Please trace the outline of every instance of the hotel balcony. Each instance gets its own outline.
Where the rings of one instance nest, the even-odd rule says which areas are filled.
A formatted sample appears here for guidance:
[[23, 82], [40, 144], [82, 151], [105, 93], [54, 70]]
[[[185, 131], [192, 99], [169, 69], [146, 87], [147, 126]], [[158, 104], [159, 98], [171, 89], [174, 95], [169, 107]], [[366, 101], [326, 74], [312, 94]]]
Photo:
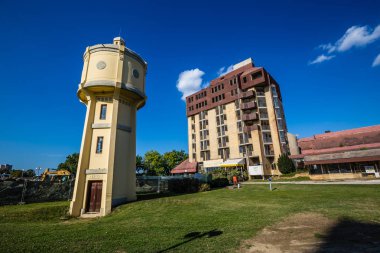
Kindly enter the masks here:
[[272, 138], [265, 138], [264, 136], [263, 141], [265, 143], [272, 143]]
[[223, 148], [228, 147], [228, 142], [223, 142], [225, 143], [218, 143], [218, 148]]
[[274, 151], [272, 150], [266, 150], [265, 152], [265, 156], [274, 156]]
[[265, 156], [274, 156], [274, 154], [273, 145], [271, 144], [267, 145], [264, 145], [264, 150]]
[[259, 126], [256, 124], [254, 125], [248, 126], [244, 126], [244, 132], [249, 132], [255, 130], [259, 130]]
[[242, 116], [242, 120], [245, 121], [257, 120], [259, 118], [257, 113], [252, 113], [248, 114], [243, 114]]
[[253, 90], [248, 90], [250, 91], [243, 92], [239, 94], [239, 97], [240, 99], [254, 97], [255, 95], [255, 94]]
[[248, 151], [241, 153], [243, 157], [248, 157], [246, 156], [250, 157], [253, 156], [253, 151]]
[[242, 110], [253, 109], [257, 107], [256, 104], [256, 102], [252, 101], [250, 102], [243, 103], [242, 102], [241, 107]]
[[257, 91], [257, 96], [259, 97], [260, 96], [261, 97], [265, 97], [265, 92], [261, 91]]

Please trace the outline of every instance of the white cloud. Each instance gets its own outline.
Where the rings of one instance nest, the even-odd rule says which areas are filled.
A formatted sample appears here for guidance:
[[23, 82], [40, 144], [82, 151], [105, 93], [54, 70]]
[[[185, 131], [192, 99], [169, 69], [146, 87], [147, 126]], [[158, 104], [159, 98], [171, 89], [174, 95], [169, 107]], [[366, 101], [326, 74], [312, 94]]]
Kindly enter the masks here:
[[309, 65], [315, 64], [330, 60], [336, 56], [334, 55], [327, 55], [327, 56], [323, 54], [319, 56], [314, 60], [310, 62], [309, 61]]
[[[328, 52], [319, 56], [313, 61], [309, 62], [309, 65], [319, 63], [330, 60], [336, 56], [331, 54], [335, 53], [339, 53], [344, 52], [356, 47], [364, 47], [380, 39], [380, 25], [378, 25], [373, 29], [368, 26], [353, 26], [347, 29], [344, 35], [334, 43], [330, 43], [319, 45], [318, 48], [322, 50]], [[376, 61], [380, 61], [377, 56], [372, 66], [376, 66], [380, 64]]]
[[321, 50], [329, 51], [335, 47], [330, 43], [326, 44], [322, 44], [317, 47], [318, 48], [323, 49]]
[[224, 66], [220, 68], [217, 72], [218, 76], [222, 76], [232, 71], [233, 69], [233, 65], [228, 66], [227, 68]]
[[380, 54], [378, 54], [376, 58], [375, 58], [373, 62], [372, 67], [380, 66]]
[[202, 88], [205, 87], [205, 84], [202, 85], [202, 81], [203, 81], [202, 77], [205, 73], [199, 69], [197, 67], [196, 69], [188, 70], [181, 72], [177, 81], [177, 85], [176, 86], [178, 90], [182, 93], [182, 97], [181, 99], [185, 101], [186, 96], [187, 96], [194, 93], [198, 91]]
[[355, 47], [363, 47], [374, 42], [380, 38], [380, 24], [374, 29], [369, 28], [371, 27], [365, 26], [354, 26], [350, 27], [340, 39], [333, 44], [330, 43], [321, 45], [318, 47], [327, 51], [328, 53], [339, 52], [343, 52]]

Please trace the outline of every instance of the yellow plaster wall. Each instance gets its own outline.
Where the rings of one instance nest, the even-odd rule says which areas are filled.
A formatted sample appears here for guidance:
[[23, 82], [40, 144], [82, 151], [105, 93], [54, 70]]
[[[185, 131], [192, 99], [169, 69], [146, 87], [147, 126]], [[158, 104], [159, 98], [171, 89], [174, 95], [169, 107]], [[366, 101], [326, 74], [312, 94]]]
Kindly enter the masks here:
[[218, 155], [218, 144], [217, 140], [218, 136], [217, 131], [216, 112], [215, 108], [214, 108], [208, 111], [208, 120], [209, 124], [208, 126], [209, 132], [210, 152], [210, 158], [211, 160], [220, 158]]
[[[87, 77], [87, 81], [104, 80], [109, 80], [116, 81], [117, 75], [117, 66], [119, 61], [119, 57], [118, 53], [114, 52], [104, 51], [105, 52], [100, 52], [92, 53], [90, 57], [90, 60], [88, 66]], [[103, 69], [98, 70], [97, 65], [100, 61], [102, 61], [106, 63], [106, 67]]]
[[228, 130], [227, 132], [229, 141], [230, 155], [230, 159], [236, 158], [240, 158], [239, 149], [239, 143], [238, 132], [237, 123], [236, 110], [235, 103], [233, 102], [231, 103], [226, 104], [226, 108], [227, 126]]
[[[133, 58], [129, 56], [125, 56], [123, 68], [123, 72], [122, 81], [124, 83], [131, 84], [142, 92], [145, 93], [145, 78], [142, 78], [142, 76], [145, 72], [145, 71], [142, 65], [137, 61]], [[133, 69], [136, 69], [139, 73], [139, 78], [137, 79], [134, 77], [132, 73]]]

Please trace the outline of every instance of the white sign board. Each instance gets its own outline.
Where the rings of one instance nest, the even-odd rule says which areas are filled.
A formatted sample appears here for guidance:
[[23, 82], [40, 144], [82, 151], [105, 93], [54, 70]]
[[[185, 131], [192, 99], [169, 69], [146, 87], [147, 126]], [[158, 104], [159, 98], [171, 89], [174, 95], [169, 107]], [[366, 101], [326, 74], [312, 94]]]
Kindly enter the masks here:
[[370, 174], [374, 174], [375, 173], [375, 169], [374, 166], [364, 166], [366, 173]]
[[263, 166], [261, 165], [253, 165], [255, 166], [250, 166], [248, 167], [248, 171], [250, 176], [254, 176], [261, 175], [259, 176], [263, 175]]

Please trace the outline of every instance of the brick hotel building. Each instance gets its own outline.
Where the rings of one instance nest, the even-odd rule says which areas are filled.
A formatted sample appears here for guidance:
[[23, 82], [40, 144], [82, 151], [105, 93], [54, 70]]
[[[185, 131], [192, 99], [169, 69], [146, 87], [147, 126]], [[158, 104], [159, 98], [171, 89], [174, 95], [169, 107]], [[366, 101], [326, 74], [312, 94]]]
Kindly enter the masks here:
[[186, 105], [188, 125], [188, 138], [189, 160], [185, 161], [172, 171], [172, 173], [190, 173], [196, 170], [203, 172], [209, 172], [216, 168], [236, 167], [241, 169], [248, 168], [251, 176], [265, 176], [281, 174], [276, 167], [277, 158], [284, 152], [289, 152], [287, 136], [287, 130], [280, 89], [279, 85], [269, 73], [262, 67], [256, 67], [250, 58], [233, 66], [232, 71], [211, 81], [210, 86], [186, 97]]

